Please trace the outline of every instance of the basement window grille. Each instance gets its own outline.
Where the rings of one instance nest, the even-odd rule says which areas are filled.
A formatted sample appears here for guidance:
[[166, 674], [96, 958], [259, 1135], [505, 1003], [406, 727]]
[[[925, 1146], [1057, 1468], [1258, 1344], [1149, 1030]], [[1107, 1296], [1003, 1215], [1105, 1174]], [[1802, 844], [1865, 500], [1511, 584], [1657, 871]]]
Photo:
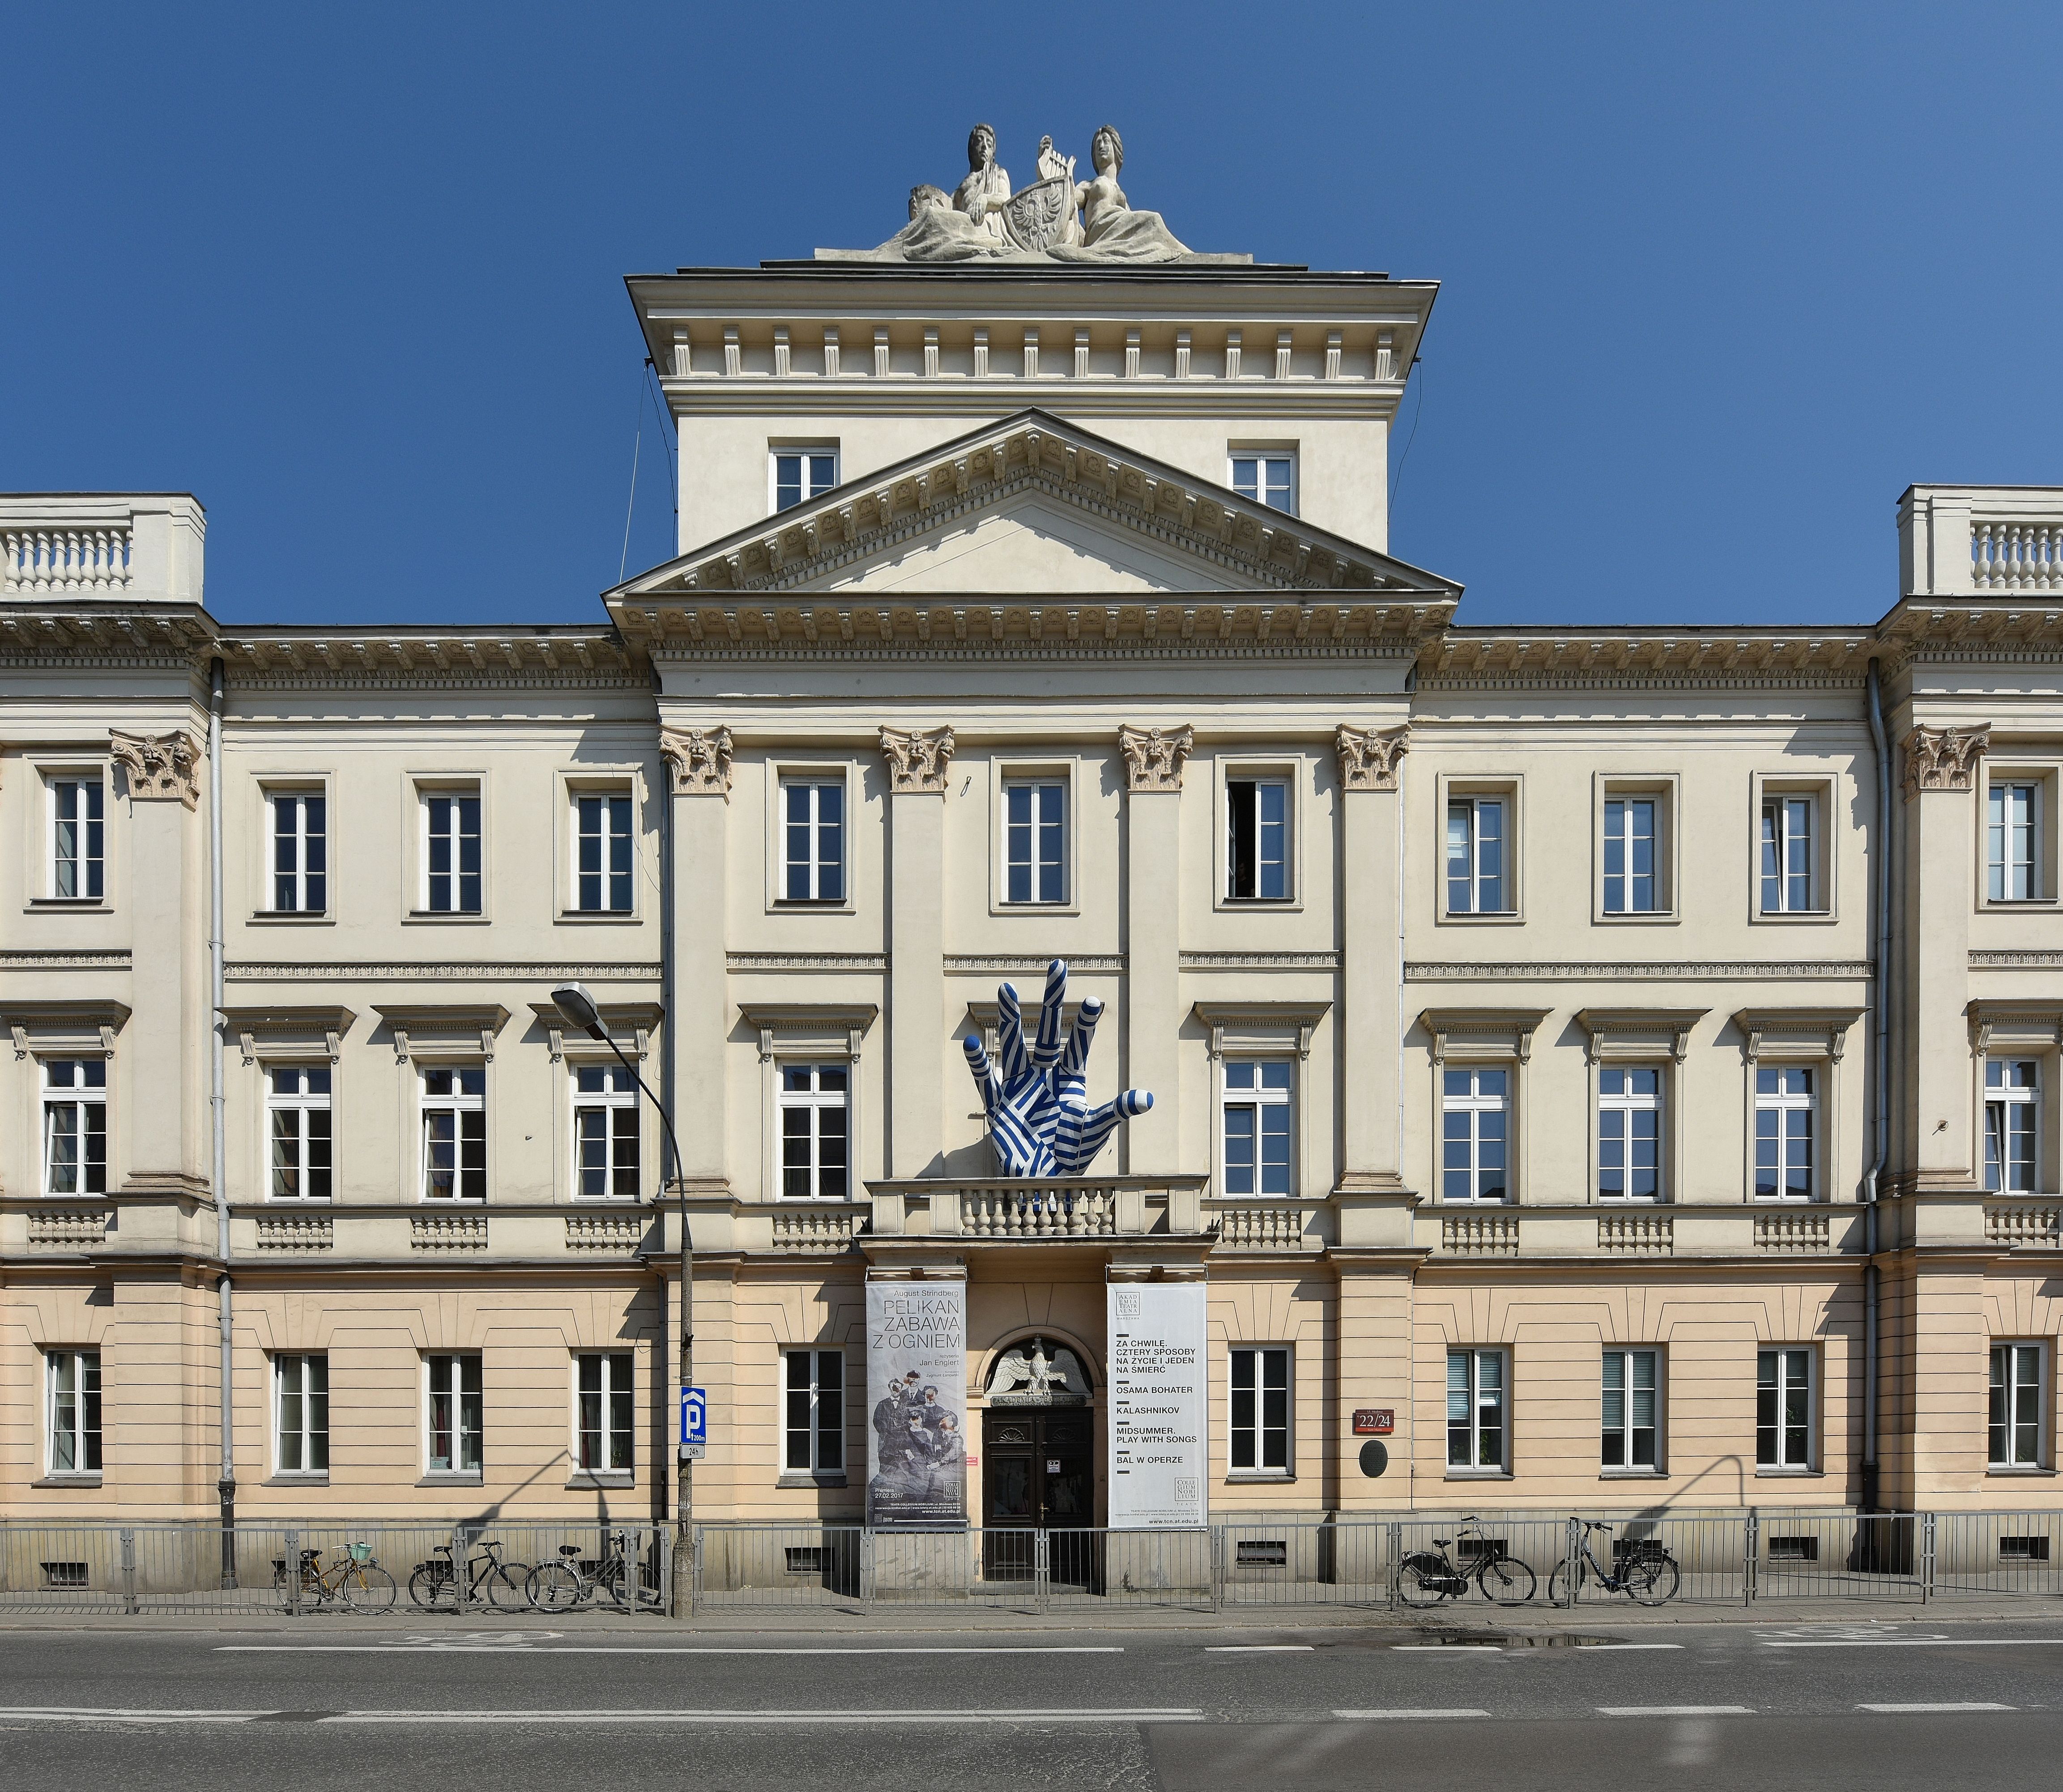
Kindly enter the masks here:
[[1771, 1562], [1816, 1563], [1820, 1560], [1819, 1540], [1816, 1536], [1771, 1536], [1767, 1540], [1767, 1558]]
[[1242, 1568], [1280, 1568], [1287, 1566], [1287, 1540], [1238, 1540], [1236, 1546], [1236, 1566]]

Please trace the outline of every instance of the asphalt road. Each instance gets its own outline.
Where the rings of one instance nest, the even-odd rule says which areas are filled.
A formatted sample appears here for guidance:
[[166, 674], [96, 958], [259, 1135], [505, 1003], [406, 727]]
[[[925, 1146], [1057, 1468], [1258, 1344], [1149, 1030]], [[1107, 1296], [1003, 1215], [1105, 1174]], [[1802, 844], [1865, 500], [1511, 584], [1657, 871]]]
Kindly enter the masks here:
[[509, 1792], [578, 1782], [743, 1792], [812, 1782], [852, 1789], [1135, 1788], [1190, 1792], [1461, 1784], [1524, 1789], [1813, 1788], [1815, 1792], [2054, 1787], [2063, 1758], [2063, 1613], [2049, 1623], [1670, 1625], [1553, 1638], [1369, 1630], [811, 1635], [669, 1636], [654, 1630], [474, 1632], [456, 1625], [241, 1633], [0, 1632], [0, 1786], [216, 1792], [231, 1786]]

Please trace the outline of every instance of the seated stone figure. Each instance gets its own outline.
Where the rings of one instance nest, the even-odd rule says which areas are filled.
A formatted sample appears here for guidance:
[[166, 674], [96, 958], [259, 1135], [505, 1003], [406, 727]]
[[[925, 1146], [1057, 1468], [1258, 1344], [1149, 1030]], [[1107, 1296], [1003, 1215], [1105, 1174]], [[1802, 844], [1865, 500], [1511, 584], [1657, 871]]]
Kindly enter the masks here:
[[1124, 159], [1121, 138], [1113, 126], [1099, 127], [1092, 141], [1091, 158], [1096, 175], [1077, 188], [1076, 202], [1084, 211], [1084, 240], [1079, 246], [1060, 244], [1049, 252], [1056, 259], [1090, 261], [1160, 261], [1190, 256], [1191, 252], [1168, 228], [1160, 213], [1132, 210], [1117, 180]]
[[904, 229], [872, 253], [874, 259], [920, 261], [949, 261], [999, 255], [1011, 249], [996, 208], [1010, 197], [1009, 175], [995, 162], [995, 137], [986, 123], [976, 125], [968, 140], [970, 173], [951, 197], [935, 185], [920, 184], [911, 191], [909, 222]]

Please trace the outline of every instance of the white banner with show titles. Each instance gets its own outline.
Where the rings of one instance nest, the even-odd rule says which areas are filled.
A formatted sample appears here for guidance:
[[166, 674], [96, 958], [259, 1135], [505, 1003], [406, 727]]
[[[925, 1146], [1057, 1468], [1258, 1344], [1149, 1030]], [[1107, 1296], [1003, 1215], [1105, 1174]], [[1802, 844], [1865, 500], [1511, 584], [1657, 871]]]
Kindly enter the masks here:
[[1109, 1489], [1108, 1522], [1111, 1528], [1190, 1528], [1205, 1524], [1208, 1472], [1208, 1384], [1205, 1339], [1207, 1289], [1202, 1283], [1108, 1284]]

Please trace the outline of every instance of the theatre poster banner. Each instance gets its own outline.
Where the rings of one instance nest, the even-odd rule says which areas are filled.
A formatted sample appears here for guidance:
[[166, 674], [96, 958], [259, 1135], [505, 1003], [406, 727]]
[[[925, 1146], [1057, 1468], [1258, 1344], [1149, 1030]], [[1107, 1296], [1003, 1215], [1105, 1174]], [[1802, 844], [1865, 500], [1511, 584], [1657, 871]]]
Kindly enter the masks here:
[[866, 1521], [875, 1528], [959, 1526], [966, 1523], [966, 1311], [964, 1282], [870, 1280], [867, 1286], [869, 1396], [872, 1402]]
[[1108, 1520], [1111, 1528], [1166, 1529], [1198, 1528], [1205, 1524], [1208, 1456], [1205, 1333], [1206, 1288], [1201, 1283], [1108, 1285], [1108, 1392], [1110, 1454]]

